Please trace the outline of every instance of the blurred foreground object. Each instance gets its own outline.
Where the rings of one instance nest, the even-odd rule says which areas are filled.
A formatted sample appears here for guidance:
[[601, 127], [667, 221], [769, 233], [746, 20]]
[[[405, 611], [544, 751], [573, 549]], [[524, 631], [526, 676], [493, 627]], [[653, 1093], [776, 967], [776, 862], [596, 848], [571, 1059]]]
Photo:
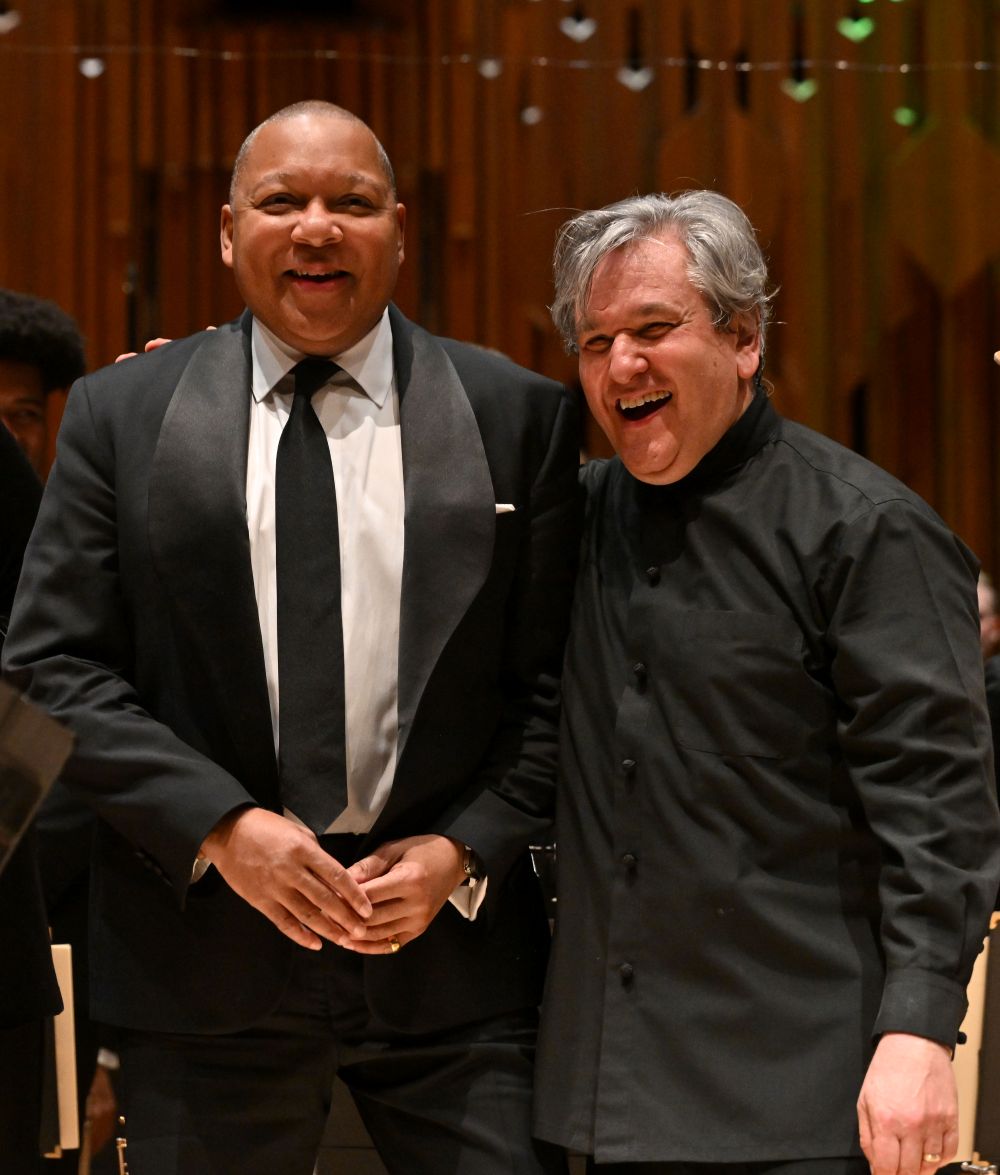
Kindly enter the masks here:
[[26, 701], [11, 687], [0, 681], [0, 873], [6, 864], [71, 750], [72, 736], [60, 725], [39, 709]]

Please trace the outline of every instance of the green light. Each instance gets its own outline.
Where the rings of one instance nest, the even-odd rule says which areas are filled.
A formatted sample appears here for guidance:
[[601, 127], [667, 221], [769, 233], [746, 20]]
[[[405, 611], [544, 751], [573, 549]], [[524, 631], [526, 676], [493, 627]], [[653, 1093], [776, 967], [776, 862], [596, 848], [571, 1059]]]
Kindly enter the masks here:
[[905, 127], [913, 127], [919, 120], [919, 115], [917, 111], [910, 107], [902, 106], [895, 109], [893, 113], [893, 119], [899, 125]]
[[815, 78], [807, 78], [797, 81], [793, 78], [787, 78], [781, 81], [781, 89], [788, 96], [797, 102], [804, 103], [813, 97], [818, 89], [818, 84]]
[[875, 1], [873, 0], [859, 0], [860, 3], [867, 4], [872, 3]]
[[846, 38], [856, 43], [863, 41], [875, 31], [875, 22], [870, 16], [856, 18], [846, 17], [839, 19], [836, 23], [837, 30]]

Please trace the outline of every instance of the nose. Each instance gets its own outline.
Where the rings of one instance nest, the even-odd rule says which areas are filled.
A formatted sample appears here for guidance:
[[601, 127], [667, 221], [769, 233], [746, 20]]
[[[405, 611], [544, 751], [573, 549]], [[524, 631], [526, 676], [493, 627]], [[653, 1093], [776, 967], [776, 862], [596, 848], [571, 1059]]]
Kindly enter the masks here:
[[609, 371], [612, 379], [617, 383], [626, 384], [632, 381], [636, 376], [644, 373], [648, 368], [648, 362], [639, 341], [621, 333], [613, 339], [610, 349]]
[[330, 212], [323, 200], [318, 197], [307, 203], [297, 218], [292, 231], [292, 238], [295, 242], [316, 246], [339, 242], [343, 237], [343, 232], [334, 214]]

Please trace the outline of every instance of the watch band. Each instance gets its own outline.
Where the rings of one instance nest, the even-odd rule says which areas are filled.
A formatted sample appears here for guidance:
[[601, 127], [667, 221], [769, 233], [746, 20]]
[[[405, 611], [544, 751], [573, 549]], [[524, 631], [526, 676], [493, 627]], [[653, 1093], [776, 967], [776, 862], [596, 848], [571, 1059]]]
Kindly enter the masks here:
[[465, 880], [464, 884], [473, 885], [478, 881], [482, 879], [483, 874], [482, 867], [479, 857], [469, 845], [464, 846], [463, 868], [465, 875]]

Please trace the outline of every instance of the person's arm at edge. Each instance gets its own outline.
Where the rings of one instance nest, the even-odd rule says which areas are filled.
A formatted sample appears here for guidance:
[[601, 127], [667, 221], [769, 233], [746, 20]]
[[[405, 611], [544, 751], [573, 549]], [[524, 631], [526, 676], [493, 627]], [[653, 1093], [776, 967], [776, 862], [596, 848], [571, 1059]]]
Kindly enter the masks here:
[[849, 716], [841, 729], [841, 744], [869, 823], [884, 848], [880, 885], [887, 973], [882, 1003], [872, 1031], [878, 1044], [859, 1097], [859, 1128], [863, 1147], [876, 1175], [917, 1175], [950, 1160], [957, 1145], [957, 1098], [949, 1059], [965, 1009], [965, 989], [996, 892], [1000, 830], [992, 778], [975, 605], [975, 571], [970, 557], [939, 520], [907, 503], [882, 503], [849, 525], [839, 555], [842, 570], [833, 622], [835, 686]]

